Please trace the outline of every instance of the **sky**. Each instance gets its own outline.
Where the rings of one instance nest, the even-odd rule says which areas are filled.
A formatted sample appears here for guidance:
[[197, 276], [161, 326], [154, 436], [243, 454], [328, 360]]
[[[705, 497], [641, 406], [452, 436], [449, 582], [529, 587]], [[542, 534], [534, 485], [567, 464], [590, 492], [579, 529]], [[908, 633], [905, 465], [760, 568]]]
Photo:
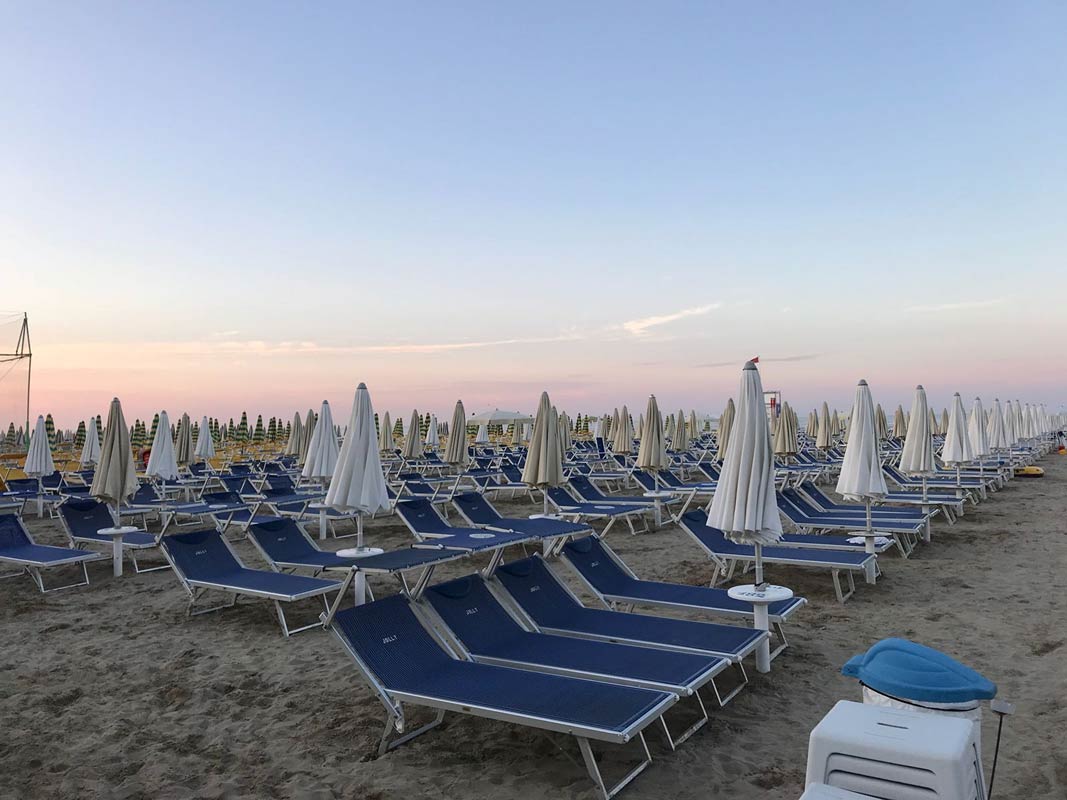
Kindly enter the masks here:
[[[736, 390], [743, 361], [759, 354], [764, 384], [804, 411], [825, 399], [845, 411], [861, 377], [886, 408], [910, 401], [915, 383], [924, 383], [934, 406], [948, 405], [952, 392], [1044, 402], [1057, 411], [1066, 398], [1067, 280], [1067, 5], [1061, 2], [540, 2], [0, 2], [0, 309], [29, 313], [34, 356], [31, 413], [52, 412], [61, 426], [100, 412], [116, 394], [130, 416], [174, 413], [287, 415], [328, 399], [344, 418], [357, 383], [366, 381], [378, 409], [409, 414], [412, 406], [447, 417], [457, 397], [472, 411], [495, 407], [533, 410], [542, 389], [571, 414], [643, 406], [653, 392], [663, 408], [716, 413]], [[18, 370], [0, 378], [0, 420], [20, 417]]]

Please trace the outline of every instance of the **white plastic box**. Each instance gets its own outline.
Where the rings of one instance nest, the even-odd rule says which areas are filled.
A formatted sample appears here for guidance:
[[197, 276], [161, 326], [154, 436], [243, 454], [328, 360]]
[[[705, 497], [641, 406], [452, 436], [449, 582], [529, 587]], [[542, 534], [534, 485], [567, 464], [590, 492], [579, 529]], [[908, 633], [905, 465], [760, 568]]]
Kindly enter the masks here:
[[971, 720], [887, 708], [840, 700], [810, 734], [806, 784], [822, 784], [885, 800], [985, 800], [986, 796], [973, 727]]

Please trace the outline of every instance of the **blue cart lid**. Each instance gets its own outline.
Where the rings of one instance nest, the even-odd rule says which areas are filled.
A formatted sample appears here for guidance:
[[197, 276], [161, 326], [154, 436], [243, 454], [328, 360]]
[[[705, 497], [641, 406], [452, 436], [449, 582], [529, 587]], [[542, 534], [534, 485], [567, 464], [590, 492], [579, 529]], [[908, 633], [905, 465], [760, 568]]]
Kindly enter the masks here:
[[876, 643], [866, 653], [855, 656], [841, 669], [844, 675], [856, 678], [871, 689], [898, 699], [939, 703], [957, 703], [993, 698], [996, 694], [996, 685], [975, 671], [937, 650], [905, 639], [889, 638]]

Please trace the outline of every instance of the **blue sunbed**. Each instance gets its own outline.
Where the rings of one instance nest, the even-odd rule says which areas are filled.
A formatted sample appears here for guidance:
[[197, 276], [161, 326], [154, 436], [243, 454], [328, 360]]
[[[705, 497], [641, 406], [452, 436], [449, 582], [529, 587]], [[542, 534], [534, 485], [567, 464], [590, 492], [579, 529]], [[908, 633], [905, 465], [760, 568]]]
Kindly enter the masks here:
[[[95, 499], [69, 497], [58, 507], [61, 523], [70, 540], [73, 547], [83, 547], [87, 545], [105, 545], [109, 552], [113, 547], [113, 538], [98, 533], [100, 529], [113, 528], [115, 524], [111, 511], [107, 505]], [[122, 551], [129, 554], [136, 573], [149, 572], [168, 568], [167, 564], [145, 568], [141, 568], [138, 558], [139, 553], [157, 547], [156, 536], [144, 531], [137, 531], [123, 534], [121, 539]]]
[[[87, 562], [104, 559], [104, 554], [59, 547], [40, 545], [36, 543], [25, 528], [20, 518], [15, 515], [2, 515], [0, 519], [0, 563], [15, 565], [20, 568], [17, 572], [0, 575], [0, 577], [12, 577], [26, 573], [30, 575], [40, 592], [44, 593], [88, 585], [89, 581], [86, 566]], [[83, 570], [83, 578], [81, 582], [46, 588], [41, 573], [42, 569], [59, 567], [78, 564]]]

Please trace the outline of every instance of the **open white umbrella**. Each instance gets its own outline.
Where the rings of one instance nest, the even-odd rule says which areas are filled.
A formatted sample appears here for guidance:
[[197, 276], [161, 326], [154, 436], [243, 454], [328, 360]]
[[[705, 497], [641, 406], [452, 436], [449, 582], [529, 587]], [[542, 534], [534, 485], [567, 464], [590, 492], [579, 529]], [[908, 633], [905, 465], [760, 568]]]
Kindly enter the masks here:
[[157, 478], [163, 483], [164, 489], [166, 481], [176, 480], [179, 474], [174, 445], [169, 434], [170, 424], [168, 413], [164, 410], [159, 413], [159, 422], [151, 447], [148, 463], [145, 470], [146, 475]]
[[729, 398], [726, 407], [718, 420], [717, 435], [717, 450], [716, 459], [721, 462], [724, 461], [727, 454], [729, 441], [732, 427], [736, 412], [735, 406], [733, 398]]
[[284, 452], [284, 455], [295, 456], [300, 456], [300, 445], [303, 434], [303, 424], [299, 412], [295, 412], [290, 428], [289, 434]]
[[[876, 549], [875, 535], [872, 529], [871, 502], [888, 494], [880, 459], [876, 414], [867, 382], [860, 379], [856, 392], [851, 417], [850, 434], [836, 488], [837, 492], [849, 499], [863, 501], [866, 511], [866, 527], [864, 535], [865, 550], [869, 553], [874, 553]], [[871, 570], [867, 575], [868, 582], [873, 584], [875, 577]]]
[[945, 439], [941, 455], [942, 461], [956, 467], [957, 483], [960, 479], [960, 469], [962, 464], [972, 461], [974, 457], [968, 436], [966, 416], [959, 393], [955, 393], [953, 398], [952, 405], [945, 434]]
[[[793, 595], [790, 591], [765, 585], [763, 573], [762, 547], [781, 540], [782, 528], [776, 501], [774, 459], [760, 376], [754, 362], [748, 361], [742, 371], [735, 419], [731, 428], [730, 443], [708, 514], [707, 526], [719, 529], [733, 542], [754, 546], [755, 586], [736, 587], [731, 595], [749, 599], [754, 605], [756, 628], [769, 630], [767, 606], [771, 596], [785, 595], [784, 600]], [[769, 646], [765, 638], [757, 653], [757, 669], [766, 673], [770, 667]]]
[[95, 465], [99, 461], [100, 455], [100, 440], [96, 417], [90, 415], [87, 431], [80, 458], [80, 462], [81, 466], [86, 467]]
[[555, 410], [552, 406], [547, 392], [543, 392], [540, 399], [521, 480], [529, 486], [539, 488], [544, 492], [543, 513], [547, 515], [549, 511], [548, 489], [562, 485], [564, 481], [558, 426], [558, 418]]
[[469, 459], [467, 439], [465, 410], [461, 400], [457, 400], [449, 427], [448, 439], [444, 456], [445, 462], [454, 466], [461, 472], [465, 469]]
[[340, 449], [324, 504], [341, 512], [357, 511], [357, 546], [354, 550], [340, 551], [347, 557], [358, 557], [380, 553], [380, 549], [363, 547], [363, 515], [389, 510], [390, 504], [377, 444], [372, 404], [366, 384], [360, 383], [355, 393], [352, 410], [344, 442]]
[[324, 400], [317, 420], [312, 431], [312, 435], [301, 474], [304, 478], [317, 479], [324, 485], [333, 474], [339, 453], [339, 449], [335, 435], [331, 409], [328, 402]]
[[417, 410], [413, 410], [409, 424], [402, 452], [402, 457], [406, 460], [416, 460], [422, 458], [423, 452], [422, 441], [420, 435], [420, 416]]
[[30, 439], [26, 458], [24, 463], [23, 470], [27, 477], [36, 478], [38, 486], [37, 495], [37, 503], [38, 517], [43, 516], [43, 494], [42, 477], [53, 475], [55, 468], [48, 437], [46, 422], [44, 416], [39, 416]]
[[[106, 430], [99, 461], [90, 490], [90, 495], [112, 506], [112, 513], [117, 526], [121, 523], [120, 506], [136, 492], [138, 483], [129, 434], [119, 399], [114, 397], [110, 405]], [[122, 553], [121, 536], [125, 529], [118, 527], [107, 530], [113, 539], [113, 571], [115, 576], [122, 575]]]
[[432, 450], [436, 450], [440, 442], [437, 419], [435, 415], [431, 415], [424, 442], [424, 446], [428, 449]]
[[207, 416], [203, 416], [194, 452], [194, 456], [206, 462], [215, 457], [216, 453], [209, 423]]
[[378, 442], [378, 447], [380, 452], [391, 452], [396, 449], [392, 429], [392, 421], [389, 413], [387, 410], [381, 418], [379, 429]]
[[920, 475], [922, 479], [922, 498], [925, 502], [927, 496], [927, 478], [935, 469], [933, 442], [933, 435], [931, 427], [933, 416], [928, 407], [926, 394], [922, 385], [917, 385], [899, 465], [901, 471], [910, 475]]

